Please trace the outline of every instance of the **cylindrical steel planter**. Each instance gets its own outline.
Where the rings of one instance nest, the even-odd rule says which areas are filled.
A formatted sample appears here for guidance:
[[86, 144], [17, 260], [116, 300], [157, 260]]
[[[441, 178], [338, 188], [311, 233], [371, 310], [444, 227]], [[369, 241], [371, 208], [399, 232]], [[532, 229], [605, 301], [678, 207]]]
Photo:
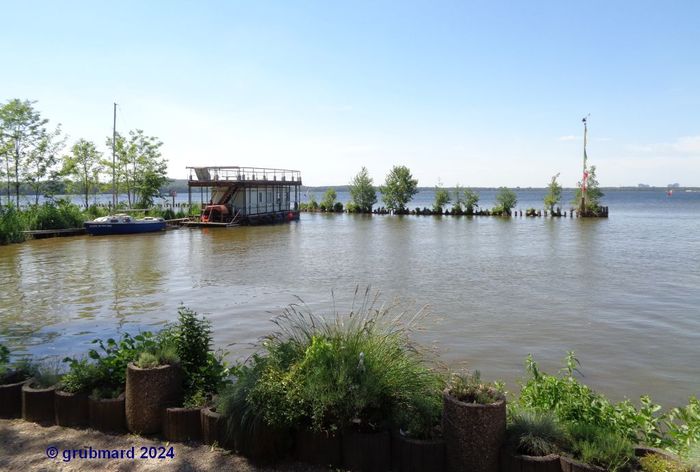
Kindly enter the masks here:
[[446, 446], [446, 463], [448, 472], [498, 472], [500, 451], [504, 441], [506, 426], [506, 403], [504, 399], [499, 400], [491, 404], [480, 404], [463, 402], [458, 400], [447, 391], [443, 392], [443, 430]]
[[24, 420], [34, 422], [45, 425], [50, 425], [55, 424], [55, 386], [44, 388], [32, 388], [29, 384], [25, 384], [22, 388], [22, 417]]
[[126, 383], [126, 398], [125, 403], [127, 424], [129, 431], [139, 434], [152, 434], [160, 431], [163, 423], [164, 408], [177, 406], [182, 401], [182, 383], [179, 368], [175, 366], [166, 365], [148, 369], [142, 369], [130, 363], [127, 368]]
[[58, 390], [55, 393], [55, 421], [57, 425], [67, 427], [83, 427], [89, 425], [89, 406], [88, 395], [85, 393], [71, 393]]

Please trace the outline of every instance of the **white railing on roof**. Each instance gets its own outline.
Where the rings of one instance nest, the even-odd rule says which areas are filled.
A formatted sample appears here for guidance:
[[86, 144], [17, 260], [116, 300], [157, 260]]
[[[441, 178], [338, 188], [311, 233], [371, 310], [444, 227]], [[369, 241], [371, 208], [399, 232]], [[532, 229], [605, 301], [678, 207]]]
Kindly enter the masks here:
[[280, 181], [301, 182], [300, 171], [296, 170], [254, 167], [246, 167], [187, 167], [190, 171], [189, 180], [194, 180], [192, 171], [194, 171], [194, 176], [197, 180], [220, 181], [244, 181], [248, 180], [263, 181]]

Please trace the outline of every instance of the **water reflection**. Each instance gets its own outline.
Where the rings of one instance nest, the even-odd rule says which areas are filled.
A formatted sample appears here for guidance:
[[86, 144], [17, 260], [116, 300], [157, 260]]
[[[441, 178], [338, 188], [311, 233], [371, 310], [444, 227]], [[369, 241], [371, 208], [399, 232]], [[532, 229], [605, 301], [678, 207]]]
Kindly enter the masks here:
[[[153, 329], [174, 318], [181, 302], [212, 319], [218, 346], [232, 345], [233, 357], [245, 356], [244, 348], [272, 329], [269, 318], [299, 296], [314, 310], [329, 310], [331, 290], [339, 307], [350, 302], [356, 285], [380, 288], [388, 300], [397, 296], [418, 306], [429, 305], [433, 316], [428, 329], [418, 335], [423, 342], [439, 345], [444, 360], [453, 365], [461, 363], [480, 368], [485, 376], [505, 379], [512, 384], [522, 375], [522, 360], [532, 352], [547, 370], [556, 370], [566, 351], [574, 348], [584, 364], [585, 380], [616, 397], [651, 392], [660, 402], [679, 403], [700, 390], [700, 368], [694, 360], [700, 355], [700, 270], [700, 253], [693, 235], [700, 232], [700, 219], [660, 219], [633, 212], [606, 220], [519, 218], [398, 217], [354, 215], [303, 215], [300, 222], [285, 225], [201, 231], [185, 229], [152, 235], [66, 238], [0, 247], [0, 336], [36, 354], [84, 354], [93, 338], [111, 336], [122, 330]], [[665, 388], [671, 378], [674, 389]]]

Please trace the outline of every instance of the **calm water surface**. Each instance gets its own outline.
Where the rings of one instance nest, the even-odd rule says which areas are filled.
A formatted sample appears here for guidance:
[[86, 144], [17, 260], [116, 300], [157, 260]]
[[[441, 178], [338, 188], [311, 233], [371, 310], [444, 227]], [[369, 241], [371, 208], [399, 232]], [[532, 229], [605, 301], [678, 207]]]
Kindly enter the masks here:
[[[341, 308], [350, 301], [355, 287], [369, 285], [381, 291], [386, 301], [398, 296], [416, 308], [428, 304], [432, 315], [420, 340], [439, 347], [442, 358], [451, 365], [479, 368], [485, 377], [506, 379], [512, 391], [523, 374], [523, 358], [532, 352], [546, 370], [556, 370], [567, 350], [575, 350], [582, 363], [586, 382], [617, 399], [648, 393], [666, 405], [679, 404], [700, 391], [700, 193], [676, 193], [671, 199], [661, 192], [610, 192], [606, 199], [612, 217], [606, 220], [524, 218], [406, 217], [304, 214], [299, 222], [287, 225], [211, 230], [174, 230], [162, 234], [51, 239], [0, 247], [0, 338], [18, 351], [42, 356], [86, 353], [92, 338], [110, 336], [122, 330], [152, 329], [174, 318], [181, 302], [213, 320], [216, 344], [230, 350], [232, 358], [244, 356], [252, 343], [272, 328], [269, 318], [300, 297], [314, 310], [328, 309], [332, 289]], [[519, 191], [520, 207], [541, 206], [542, 191]], [[420, 196], [413, 206], [429, 206], [432, 196]]]

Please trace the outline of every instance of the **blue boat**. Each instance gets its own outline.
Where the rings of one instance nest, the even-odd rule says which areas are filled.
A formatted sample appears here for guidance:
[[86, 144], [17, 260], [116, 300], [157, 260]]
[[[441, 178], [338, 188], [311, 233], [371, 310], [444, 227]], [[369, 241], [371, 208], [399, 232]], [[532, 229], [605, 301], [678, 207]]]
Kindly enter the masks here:
[[140, 219], [135, 219], [128, 215], [124, 214], [118, 214], [99, 218], [83, 223], [87, 232], [92, 235], [106, 235], [125, 234], [146, 233], [164, 231], [166, 227], [166, 223], [163, 218], [147, 217]]

